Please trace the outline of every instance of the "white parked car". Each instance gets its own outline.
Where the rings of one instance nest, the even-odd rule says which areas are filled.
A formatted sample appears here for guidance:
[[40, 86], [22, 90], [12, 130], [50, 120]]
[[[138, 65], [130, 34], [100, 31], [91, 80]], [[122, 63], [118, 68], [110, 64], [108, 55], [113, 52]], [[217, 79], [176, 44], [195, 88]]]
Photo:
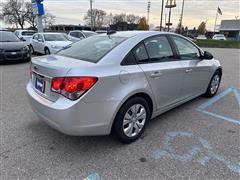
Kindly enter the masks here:
[[57, 52], [71, 44], [72, 44], [72, 42], [68, 40], [67, 36], [65, 34], [61, 33], [36, 33], [30, 41], [30, 47], [31, 51], [33, 54], [37, 52], [37, 53], [46, 54], [53, 54]]
[[77, 42], [78, 41], [89, 37], [97, 34], [97, 33], [90, 31], [84, 31], [77, 30], [73, 31], [70, 31], [68, 35], [68, 39], [73, 42]]
[[35, 33], [38, 33], [36, 31], [32, 30], [17, 30], [14, 32], [15, 34], [20, 40], [25, 41], [26, 41], [26, 44], [29, 45], [30, 43], [30, 39], [32, 38]]
[[199, 40], [206, 40], [207, 39], [205, 35], [198, 35], [196, 39]]
[[215, 34], [212, 39], [215, 40], [224, 40], [225, 42], [226, 38], [223, 34]]

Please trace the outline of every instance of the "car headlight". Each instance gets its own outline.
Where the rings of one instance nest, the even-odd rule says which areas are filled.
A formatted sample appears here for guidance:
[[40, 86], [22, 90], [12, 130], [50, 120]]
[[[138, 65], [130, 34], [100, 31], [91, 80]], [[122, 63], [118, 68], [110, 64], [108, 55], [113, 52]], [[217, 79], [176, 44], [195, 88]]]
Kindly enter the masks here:
[[24, 46], [26, 47], [23, 47], [22, 51], [26, 52], [30, 50], [29, 49], [28, 46]]

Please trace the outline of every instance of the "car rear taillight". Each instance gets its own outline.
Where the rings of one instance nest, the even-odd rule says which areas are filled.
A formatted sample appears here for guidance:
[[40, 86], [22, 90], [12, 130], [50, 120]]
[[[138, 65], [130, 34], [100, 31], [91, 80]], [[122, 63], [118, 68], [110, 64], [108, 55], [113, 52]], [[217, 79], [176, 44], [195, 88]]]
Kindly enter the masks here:
[[58, 93], [66, 97], [71, 100], [76, 100], [82, 96], [85, 93], [96, 83], [97, 79], [98, 78], [92, 77], [65, 77], [63, 78], [53, 78], [52, 80], [51, 87], [51, 91]]

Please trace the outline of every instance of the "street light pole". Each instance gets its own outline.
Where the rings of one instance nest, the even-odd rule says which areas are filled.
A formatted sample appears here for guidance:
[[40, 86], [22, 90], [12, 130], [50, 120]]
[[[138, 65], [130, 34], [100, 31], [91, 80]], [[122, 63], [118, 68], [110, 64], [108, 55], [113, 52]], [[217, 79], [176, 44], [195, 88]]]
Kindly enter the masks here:
[[93, 12], [92, 1], [94, 0], [90, 0], [90, 6], [91, 20], [91, 30], [92, 32], [94, 28], [93, 27]]
[[162, 31], [162, 26], [163, 16], [164, 4], [164, 0], [162, 0], [161, 14], [160, 25], [160, 31]]

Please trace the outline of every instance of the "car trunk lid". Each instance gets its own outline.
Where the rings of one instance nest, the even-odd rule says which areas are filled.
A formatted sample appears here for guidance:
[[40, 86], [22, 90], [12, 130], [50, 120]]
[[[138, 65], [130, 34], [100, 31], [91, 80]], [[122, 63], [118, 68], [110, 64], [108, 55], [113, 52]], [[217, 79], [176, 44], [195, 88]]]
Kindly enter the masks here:
[[85, 68], [96, 65], [92, 63], [80, 60], [62, 56], [56, 55], [48, 55], [50, 56], [45, 56], [34, 58], [32, 59], [32, 63], [31, 68], [32, 76], [31, 78], [33, 86], [37, 93], [51, 101], [56, 101], [59, 97], [60, 95], [55, 93], [51, 91], [51, 84], [52, 78], [57, 77], [66, 77], [69, 71], [73, 68]]

